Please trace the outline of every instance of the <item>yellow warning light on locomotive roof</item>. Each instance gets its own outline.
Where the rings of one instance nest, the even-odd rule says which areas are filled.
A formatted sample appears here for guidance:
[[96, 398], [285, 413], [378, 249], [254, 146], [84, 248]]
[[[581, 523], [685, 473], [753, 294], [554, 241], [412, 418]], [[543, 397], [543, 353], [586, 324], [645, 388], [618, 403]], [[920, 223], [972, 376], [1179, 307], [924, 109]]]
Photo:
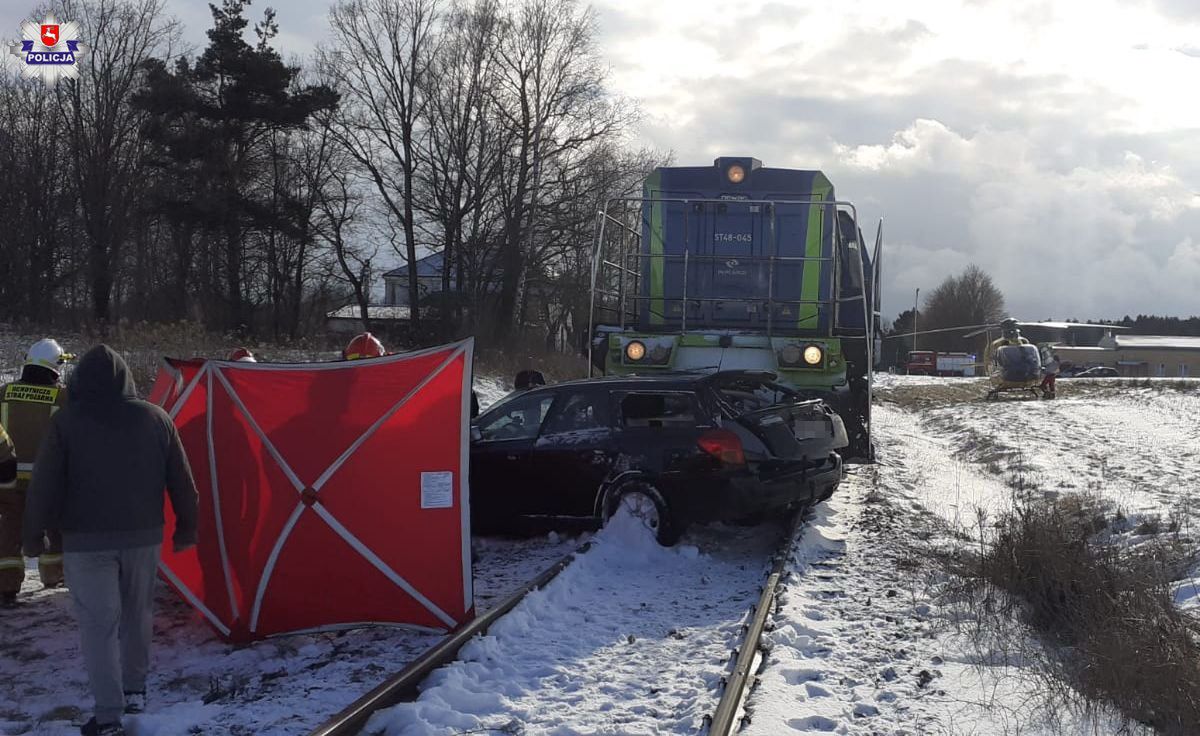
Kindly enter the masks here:
[[646, 355], [646, 349], [644, 343], [635, 340], [628, 343], [625, 349], [626, 357], [631, 361], [639, 361]]
[[806, 347], [803, 354], [804, 361], [810, 365], [817, 365], [822, 362], [823, 354], [822, 350], [819, 346], [811, 345]]
[[727, 176], [730, 182], [737, 184], [742, 182], [745, 177], [745, 171], [742, 166], [735, 164], [729, 167], [727, 171]]

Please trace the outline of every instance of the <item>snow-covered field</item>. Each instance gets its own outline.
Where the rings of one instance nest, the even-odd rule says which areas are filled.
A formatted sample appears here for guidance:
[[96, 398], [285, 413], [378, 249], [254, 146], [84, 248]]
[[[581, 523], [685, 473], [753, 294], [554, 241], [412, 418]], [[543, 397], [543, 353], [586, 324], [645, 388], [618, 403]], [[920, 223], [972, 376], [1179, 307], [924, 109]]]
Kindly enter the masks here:
[[915, 434], [901, 413], [885, 410], [876, 417], [880, 462], [876, 467], [856, 467], [831, 500], [817, 509], [796, 544], [774, 631], [766, 637], [770, 648], [758, 686], [749, 699], [747, 734], [769, 736], [785, 734], [1044, 734], [1116, 734], [1121, 726], [1116, 719], [1090, 712], [1064, 712], [1035, 696], [1044, 689], [1026, 654], [1039, 648], [1032, 634], [1016, 623], [1008, 634], [1021, 642], [996, 642], [969, 604], [956, 596], [953, 581], [926, 560], [931, 548], [947, 543], [949, 527], [969, 509], [1001, 507], [1010, 492], [1003, 484], [951, 458], [944, 448]]
[[[1133, 539], [1136, 526], [1156, 517], [1186, 537], [1193, 533], [1200, 492], [1200, 392], [1165, 382], [1142, 386], [1061, 381], [1058, 401], [983, 402], [980, 380], [885, 376], [880, 381], [875, 426], [880, 463], [852, 468], [835, 497], [814, 512], [796, 540], [757, 686], [747, 698], [748, 734], [1113, 734], [1122, 724], [1102, 708], [1064, 709], [1042, 699], [1037, 638], [1014, 619], [1000, 641], [986, 632], [996, 613], [976, 610], [929, 558], [964, 534], [978, 540], [981, 523], [1010, 507], [1015, 482], [1036, 493], [1090, 492], [1122, 508]], [[702, 734], [779, 535], [778, 526], [695, 528], [676, 548], [662, 549], [630, 518], [595, 535], [593, 547], [425, 682], [418, 700], [375, 714], [366, 732], [374, 734]], [[436, 642], [433, 636], [383, 628], [281, 638], [242, 648], [228, 647], [166, 589], [158, 599], [150, 714], [128, 720], [133, 734], [303, 734]], [[25, 585], [30, 602], [16, 611], [0, 611], [0, 734], [71, 734], [90, 706], [66, 593], [37, 591], [36, 578]], [[552, 536], [528, 540], [475, 540], [477, 605], [484, 610], [579, 543]], [[484, 407], [506, 395], [505, 381], [483, 378], [475, 384]], [[1175, 586], [1180, 606], [1200, 606], [1200, 589], [1186, 578]]]
[[[895, 377], [880, 391], [885, 404], [876, 410], [880, 430], [892, 443], [900, 439], [919, 452], [920, 488], [927, 497], [939, 499], [929, 506], [958, 528], [971, 527], [979, 507], [991, 514], [1008, 506], [1011, 493], [1005, 486], [1017, 480], [1039, 494], [1083, 493], [1105, 500], [1125, 518], [1125, 535], [1130, 543], [1140, 543], [1142, 525], [1172, 530], [1192, 540], [1200, 533], [1200, 381], [1179, 379], [1059, 381], [1057, 400], [983, 402], [981, 381]], [[1173, 586], [1180, 607], [1200, 610], [1200, 565]], [[924, 389], [936, 389], [958, 400], [931, 399]], [[902, 410], [899, 406], [916, 404], [918, 411]]]
[[[157, 602], [151, 679], [148, 685], [151, 702], [150, 714], [127, 719], [134, 736], [172, 736], [194, 733], [216, 736], [251, 734], [290, 736], [307, 732], [438, 642], [438, 636], [393, 628], [373, 628], [334, 633], [282, 637], [244, 647], [227, 646], [184, 602], [161, 585]], [[69, 597], [65, 590], [42, 591], [32, 566], [23, 589], [24, 605], [14, 610], [0, 610], [0, 734], [50, 736], [74, 734], [91, 709]], [[552, 536], [521, 540], [490, 538], [476, 540], [475, 580], [477, 607], [483, 612], [580, 544], [579, 540]]]

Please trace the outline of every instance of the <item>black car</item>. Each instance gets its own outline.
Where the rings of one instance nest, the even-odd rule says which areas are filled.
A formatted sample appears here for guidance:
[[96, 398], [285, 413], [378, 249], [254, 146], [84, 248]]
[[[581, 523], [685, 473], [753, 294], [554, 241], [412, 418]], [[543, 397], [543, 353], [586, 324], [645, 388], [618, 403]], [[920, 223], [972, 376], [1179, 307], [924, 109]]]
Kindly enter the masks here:
[[831, 495], [842, 476], [842, 462], [835, 449], [847, 445], [843, 422], [822, 400], [807, 400], [793, 390], [775, 383], [772, 373], [738, 372], [600, 378], [560, 383], [510, 395], [477, 418], [472, 427], [470, 497], [473, 528], [477, 531], [505, 531], [531, 519], [584, 521], [592, 527], [603, 523], [622, 503], [634, 508], [664, 544], [672, 544], [690, 521], [739, 520], [823, 500]]
[[1097, 366], [1073, 374], [1071, 377], [1078, 378], [1116, 377], [1120, 377], [1120, 373], [1115, 368], [1104, 366]]

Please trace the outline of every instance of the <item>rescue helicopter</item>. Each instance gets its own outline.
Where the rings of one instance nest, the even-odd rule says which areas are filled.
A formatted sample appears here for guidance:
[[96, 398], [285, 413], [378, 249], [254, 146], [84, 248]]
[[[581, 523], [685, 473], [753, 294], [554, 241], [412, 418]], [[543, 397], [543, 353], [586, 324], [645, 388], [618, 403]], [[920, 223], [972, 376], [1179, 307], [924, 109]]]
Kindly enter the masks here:
[[1000, 337], [987, 343], [982, 367], [989, 379], [989, 389], [984, 398], [989, 401], [1013, 395], [1047, 399], [1056, 398], [1053, 390], [1042, 390], [1044, 364], [1053, 359], [1053, 346], [1063, 340], [1054, 339], [1037, 345], [1021, 334], [1021, 328], [1030, 328], [1040, 333], [1048, 331], [1063, 333], [1084, 330], [1101, 330], [1108, 332], [1124, 329], [1122, 326], [1088, 322], [1022, 321], [1009, 317], [995, 323], [970, 325], [898, 334], [896, 338], [941, 333], [962, 333], [963, 340], [1000, 331]]
[[999, 328], [1001, 333], [1000, 337], [988, 343], [984, 360], [991, 388], [985, 396], [985, 400], [996, 400], [1006, 394], [1031, 394], [1035, 398], [1054, 399], [1054, 393], [1042, 389], [1042, 357], [1038, 347], [1020, 334], [1020, 321], [1010, 317], [1003, 320], [997, 325], [989, 325], [980, 330], [966, 334], [965, 339]]

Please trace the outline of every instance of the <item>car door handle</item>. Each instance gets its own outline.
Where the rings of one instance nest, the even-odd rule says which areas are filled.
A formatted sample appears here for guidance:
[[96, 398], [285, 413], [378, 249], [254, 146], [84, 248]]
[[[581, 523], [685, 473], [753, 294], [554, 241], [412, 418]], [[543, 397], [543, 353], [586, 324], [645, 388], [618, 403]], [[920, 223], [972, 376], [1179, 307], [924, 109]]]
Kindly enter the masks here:
[[514, 454], [508, 454], [506, 457], [507, 460], [512, 461], [516, 461], [518, 458], [518, 456]]

